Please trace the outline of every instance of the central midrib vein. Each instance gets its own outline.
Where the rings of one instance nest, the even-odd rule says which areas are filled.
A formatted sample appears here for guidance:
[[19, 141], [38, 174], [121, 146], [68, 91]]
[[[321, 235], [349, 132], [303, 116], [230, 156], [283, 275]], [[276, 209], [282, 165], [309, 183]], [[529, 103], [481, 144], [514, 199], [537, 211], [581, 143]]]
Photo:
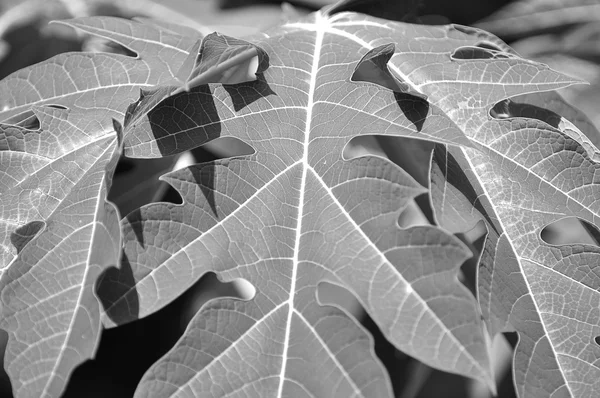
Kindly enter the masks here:
[[286, 370], [289, 345], [290, 332], [292, 319], [298, 266], [299, 248], [301, 236], [304, 199], [306, 185], [308, 158], [308, 147], [309, 143], [312, 117], [312, 110], [314, 102], [314, 93], [316, 86], [317, 73], [319, 68], [320, 56], [326, 21], [326, 19], [317, 11], [315, 20], [316, 32], [315, 45], [309, 86], [303, 147], [302, 170], [302, 177], [301, 181], [298, 213], [293, 260], [293, 267], [291, 279], [290, 293], [287, 302], [289, 306], [286, 325], [280, 377], [277, 398], [282, 396]]

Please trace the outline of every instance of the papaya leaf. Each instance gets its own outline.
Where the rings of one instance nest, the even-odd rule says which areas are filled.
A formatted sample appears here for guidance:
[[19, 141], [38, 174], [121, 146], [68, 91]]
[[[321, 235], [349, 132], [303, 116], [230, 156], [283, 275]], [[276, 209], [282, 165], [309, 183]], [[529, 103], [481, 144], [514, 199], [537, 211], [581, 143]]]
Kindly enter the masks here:
[[[0, 81], [4, 101], [0, 119], [5, 121], [4, 164], [22, 174], [21, 181], [4, 176], [2, 189], [17, 198], [1, 212], [7, 256], [2, 279], [3, 325], [11, 335], [9, 369], [20, 394], [59, 395], [73, 366], [93, 354], [101, 320], [108, 328], [149, 315], [168, 304], [209, 271], [224, 281], [246, 279], [257, 291], [251, 300], [218, 298], [200, 309], [175, 347], [145, 373], [136, 396], [224, 395], [277, 396], [392, 396], [388, 375], [375, 357], [371, 337], [345, 310], [319, 302], [316, 289], [324, 282], [341, 286], [353, 294], [395, 347], [436, 368], [479, 379], [494, 388], [489, 356], [489, 336], [504, 330], [518, 330], [521, 339], [515, 357], [519, 395], [547, 397], [556, 392], [585, 397], [598, 390], [593, 341], [598, 332], [596, 271], [598, 247], [587, 245], [551, 246], [539, 238], [541, 229], [559, 217], [575, 215], [597, 226], [595, 148], [589, 132], [544, 112], [506, 101], [512, 97], [555, 90], [579, 82], [507, 50], [497, 38], [477, 29], [458, 26], [418, 26], [342, 11], [342, 3], [242, 40], [215, 33], [202, 38], [170, 25], [105, 18], [86, 18], [66, 22], [86, 32], [117, 42], [135, 55], [73, 53], [62, 55]], [[153, 203], [130, 213], [121, 223], [123, 252], [120, 268], [115, 267], [121, 242], [112, 206], [104, 201], [119, 143], [128, 157], [155, 158], [177, 154], [221, 137], [239, 139], [254, 148], [252, 154], [198, 164], [166, 174], [161, 179], [180, 192], [182, 203]], [[431, 177], [431, 199], [441, 226], [399, 227], [398, 217], [412, 199], [428, 191], [402, 169], [378, 156], [343, 157], [344, 149], [355, 136], [411, 137], [435, 143]], [[483, 219], [489, 231], [479, 270], [479, 303], [457, 279], [458, 268], [472, 253], [449, 232], [463, 232]], [[22, 350], [49, 342], [49, 332], [61, 339], [51, 357], [38, 359], [49, 367], [37, 380]], [[76, 162], [52, 158], [45, 168], [32, 137], [52, 137]], [[86, 225], [95, 225], [85, 238], [70, 234], [78, 221], [69, 211], [95, 215]], [[61, 293], [79, 291], [66, 310], [44, 307]], [[107, 145], [103, 156], [86, 156], [76, 151], [94, 148], [101, 142]], [[94, 179], [78, 171], [77, 163], [92, 162]], [[59, 256], [73, 238], [84, 248]], [[44, 285], [54, 265], [64, 275]], [[69, 277], [70, 261], [80, 267], [79, 278]], [[91, 293], [97, 280], [102, 312]], [[35, 213], [42, 199], [50, 205], [44, 214]], [[94, 187], [80, 188], [67, 172]], [[53, 325], [53, 311], [68, 318]], [[44, 78], [55, 72], [56, 84], [48, 85]], [[90, 313], [86, 327], [79, 322], [84, 313]], [[73, 194], [84, 204], [72, 206]], [[49, 184], [37, 177], [50, 173]]]
[[[201, 309], [176, 347], [148, 371], [138, 388], [138, 396], [200, 394], [216, 390], [218, 395], [237, 391], [265, 395], [354, 396], [387, 396], [389, 388], [361, 328], [346, 319], [340, 310], [318, 304], [316, 293], [319, 282], [338, 284], [354, 294], [391, 342], [403, 351], [435, 367], [484, 380], [493, 390], [486, 338], [470, 295], [456, 279], [457, 269], [470, 253], [459, 241], [436, 227], [399, 228], [397, 218], [409, 200], [426, 191], [401, 169], [378, 157], [342, 158], [343, 147], [354, 137], [365, 134], [417, 138], [461, 148], [471, 148], [470, 132], [484, 119], [500, 125], [489, 113], [496, 103], [512, 96], [564, 87], [577, 81], [510, 53], [479, 47], [484, 32], [457, 26], [428, 27], [396, 23], [330, 9], [241, 41], [222, 36], [204, 39], [193, 58], [196, 70], [208, 70], [203, 55], [220, 52], [219, 62], [225, 64], [236, 47], [256, 48], [258, 67], [254, 81], [234, 84], [213, 81], [197, 85], [163, 85], [147, 91], [129, 108], [125, 121], [125, 152], [132, 157], [159, 157], [174, 154], [221, 137], [235, 137], [254, 147], [253, 155], [197, 165], [163, 176], [183, 197], [183, 204], [160, 203], [148, 205], [130, 214], [123, 222], [126, 272], [105, 277], [99, 291], [106, 305], [106, 325], [120, 324], [151, 314], [177, 297], [207, 272], [216, 272], [223, 281], [242, 278], [251, 282], [258, 292], [250, 302], [223, 298]], [[346, 355], [369, 360], [351, 363]], [[332, 375], [322, 380], [323, 367]], [[344, 334], [338, 341], [331, 335]]]
[[119, 157], [119, 138], [113, 131], [97, 137], [90, 137], [76, 125], [94, 125], [77, 115], [62, 109], [34, 107], [34, 113], [41, 123], [40, 130], [28, 130], [18, 126], [0, 125], [0, 148], [2, 211], [4, 225], [16, 227], [10, 237], [16, 251], [15, 256], [1, 275], [0, 282], [1, 301], [0, 326], [9, 333], [4, 365], [11, 379], [15, 396], [60, 396], [75, 366], [94, 356], [101, 330], [100, 303], [94, 294], [97, 279], [103, 271], [120, 263], [121, 245], [118, 211], [106, 199], [112, 173]]
[[94, 355], [100, 334], [100, 306], [95, 296], [96, 280], [105, 269], [119, 265], [121, 238], [118, 213], [105, 199], [122, 146], [119, 126], [128, 104], [138, 96], [140, 89], [174, 78], [168, 60], [183, 61], [189, 54], [182, 47], [192, 47], [199, 37], [183, 36], [161, 26], [112, 18], [92, 19], [83, 18], [65, 23], [113, 40], [137, 53], [137, 58], [112, 54], [73, 53], [59, 55], [49, 60], [14, 73], [1, 81], [0, 128], [0, 209], [0, 281], [2, 306], [0, 326], [10, 334], [5, 363], [16, 396], [60, 396], [75, 366]]

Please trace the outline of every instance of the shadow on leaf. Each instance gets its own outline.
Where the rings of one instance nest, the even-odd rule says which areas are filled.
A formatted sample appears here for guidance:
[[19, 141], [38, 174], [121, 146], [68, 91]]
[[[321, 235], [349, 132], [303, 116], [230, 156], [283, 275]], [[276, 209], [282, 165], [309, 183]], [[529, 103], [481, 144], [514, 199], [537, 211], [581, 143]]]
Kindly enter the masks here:
[[398, 105], [408, 120], [413, 123], [417, 131], [421, 131], [429, 112], [429, 102], [425, 99], [408, 94], [395, 92], [394, 95]]
[[235, 111], [238, 112], [258, 100], [265, 97], [276, 94], [270, 87], [262, 73], [256, 73], [257, 80], [237, 84], [223, 85], [223, 87], [227, 92], [230, 95]]
[[539, 120], [546, 123], [555, 128], [558, 128], [561, 121], [561, 116], [552, 111], [531, 104], [515, 102], [509, 99], [506, 99], [496, 104], [490, 111], [490, 115], [496, 119], [516, 118], [519, 117]]
[[447, 149], [445, 145], [439, 144], [435, 146], [432, 163], [435, 163], [444, 177], [446, 183], [455, 187], [460, 187], [459, 191], [486, 220], [491, 228], [493, 228], [496, 234], [500, 236], [500, 232], [496, 229], [496, 225], [495, 221], [491, 219], [489, 215], [481, 201], [482, 196], [478, 194], [470, 182], [468, 177], [464, 172], [462, 167], [456, 159]]
[[136, 287], [136, 282], [131, 265], [125, 253], [123, 254], [120, 268], [112, 267], [108, 268], [98, 279], [96, 286], [96, 293], [104, 309], [105, 314], [116, 324], [123, 324], [138, 319], [139, 315], [139, 299]]
[[12, 243], [15, 247], [17, 251], [17, 254], [20, 253], [23, 248], [43, 229], [46, 224], [44, 221], [33, 221], [17, 229], [12, 233], [10, 238]]

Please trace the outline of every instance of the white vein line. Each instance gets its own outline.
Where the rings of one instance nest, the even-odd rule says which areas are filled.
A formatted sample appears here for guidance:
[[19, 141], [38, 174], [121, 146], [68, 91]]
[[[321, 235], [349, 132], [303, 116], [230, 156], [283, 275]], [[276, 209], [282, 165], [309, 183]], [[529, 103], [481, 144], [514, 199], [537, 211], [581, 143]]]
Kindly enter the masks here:
[[[7, 151], [3, 151], [3, 155], [11, 157], [8, 159], [12, 161], [12, 157], [23, 158], [33, 158], [42, 161], [52, 161], [52, 157], [48, 157], [38, 153], [28, 152], [26, 153], [27, 149], [22, 149], [24, 150], [10, 148], [10, 143]], [[1, 136], [5, 139], [11, 136], [8, 135]], [[4, 173], [6, 170], [1, 171]], [[11, 177], [13, 176], [8, 176]]]
[[[50, 250], [46, 251], [42, 257], [38, 260], [36, 260], [36, 264], [38, 264], [46, 260], [47, 257], [53, 254], [54, 254], [54, 249], [62, 244], [66, 239], [71, 237], [76, 234], [82, 230], [86, 229], [89, 225], [89, 223], [85, 224], [74, 230], [62, 241], [58, 243], [58, 245], [54, 247]], [[75, 263], [70, 267], [68, 268], [73, 268], [79, 265], [81, 263]], [[47, 219], [50, 219], [54, 214], [55, 209], [48, 217]], [[19, 256], [15, 256], [15, 260], [20, 257]], [[37, 280], [37, 281], [41, 283], [41, 281]], [[65, 288], [65, 290], [63, 292], [67, 290]], [[38, 302], [35, 303], [38, 304]], [[59, 207], [58, 205], [57, 208]]]
[[[174, 392], [172, 396], [175, 397], [179, 395], [179, 392], [183, 392], [184, 388], [185, 388], [192, 382], [198, 379], [199, 377], [210, 369], [211, 365], [216, 363], [225, 356], [232, 350], [236, 347], [236, 343], [242, 340], [248, 336], [263, 322], [273, 314], [287, 303], [287, 301], [284, 301], [276, 306], [258, 320], [244, 332], [234, 341], [225, 349], [218, 355], [213, 358], [208, 365], [198, 372], [191, 378], [186, 382], [179, 386], [177, 386], [177, 391]], [[178, 365], [182, 365], [187, 367], [188, 366], [181, 362], [177, 362]], [[175, 384], [169, 383], [173, 386]]]
[[290, 379], [286, 379], [290, 382], [296, 385], [303, 390], [306, 394], [308, 396], [312, 398], [316, 398], [316, 396], [309, 391], [307, 389], [303, 384], [301, 384], [295, 380]]
[[[76, 146], [66, 151], [37, 169], [32, 173], [26, 175], [23, 180], [19, 181], [14, 187], [11, 187], [11, 191], [16, 189], [33, 177], [50, 167], [54, 166], [56, 162], [58, 162], [78, 151], [84, 150], [95, 144], [108, 139], [114, 140], [116, 138], [114, 133], [110, 132], [97, 137], [95, 137], [89, 141], [85, 141], [82, 145]], [[82, 179], [86, 175], [83, 173], [82, 177], [76, 181], [69, 181], [74, 185]], [[104, 151], [96, 160], [100, 159], [106, 151]], [[96, 162], [94, 162], [86, 172], [94, 166]]]
[[[450, 184], [443, 183], [442, 193], [441, 212], [446, 212], [446, 193], [447, 189], [446, 187]], [[447, 175], [449, 170], [448, 161], [449, 155], [447, 146], [445, 148], [444, 165], [444, 169], [440, 171], [442, 175]], [[435, 166], [435, 152], [432, 152], [431, 156], [430, 167], [430, 172], [429, 172], [431, 180], [434, 178], [433, 174], [433, 170]], [[442, 225], [440, 221], [443, 219], [442, 215], [440, 214], [438, 215], [434, 215], [434, 220], [439, 224], [437, 225]], [[433, 192], [431, 188], [435, 185], [432, 181], [430, 184], [430, 192], [433, 197]], [[433, 203], [433, 200], [430, 201]]]
[[[146, 43], [153, 44], [174, 50], [184, 54], [189, 55], [189, 52], [174, 46], [155, 40], [143, 38], [137, 38], [124, 34], [108, 29], [105, 27], [100, 28], [86, 25], [81, 25], [74, 23], [70, 25], [66, 23], [63, 25], [74, 27], [82, 31], [86, 31], [97, 36], [113, 41], [117, 41], [114, 37], [123, 37], [134, 42], [141, 42]], [[130, 47], [122, 42], [121, 42], [125, 47]], [[96, 31], [93, 34], [92, 31]], [[175, 35], [171, 34], [173, 36]]]
[[[13, 107], [3, 110], [2, 113], [7, 112], [13, 110], [18, 110], [24, 108], [29, 109], [33, 105], [35, 105], [41, 102], [45, 102], [46, 103], [54, 100], [72, 96], [79, 95], [89, 92], [102, 90], [107, 89], [118, 88], [130, 86], [133, 88], [142, 87], [149, 87], [151, 88], [157, 86], [152, 84], [142, 83], [127, 83], [123, 84], [117, 84], [95, 87], [90, 88], [71, 92], [69, 92], [51, 97], [41, 98], [37, 100], [26, 103], [28, 104], [17, 105]], [[87, 109], [101, 109], [93, 107]]]
[[[590, 365], [590, 364], [590, 363], [585, 361], [578, 357], [574, 356], [571, 354], [564, 352], [562, 352], [558, 355], [562, 356], [567, 357], [576, 361], [581, 362], [586, 365]], [[591, 364], [593, 367], [600, 369], [600, 367], [599, 366], [595, 364]]]
[[[571, 282], [572, 284], [583, 287], [583, 290], [588, 290], [592, 294], [597, 294], [598, 291], [587, 285], [565, 274], [558, 271], [551, 267], [549, 267], [537, 261], [530, 258], [525, 257], [523, 258], [536, 266], [555, 274]], [[556, 314], [554, 315], [566, 317], [568, 316], [558, 312], [541, 311], [538, 313]], [[576, 318], [571, 318], [580, 322], [584, 322]]]
[[[599, 215], [597, 211], [571, 195], [572, 190], [565, 192], [551, 181], [549, 181], [543, 177], [537, 172], [527, 167], [520, 163], [509, 154], [502, 153], [492, 147], [488, 147], [486, 143], [479, 141], [476, 136], [473, 138], [468, 138], [472, 141], [476, 142], [498, 156], [510, 162], [520, 169], [524, 170], [524, 171], [537, 177], [541, 183], [545, 184], [553, 189], [560, 194], [562, 194], [581, 206], [583, 208], [589, 211], [594, 217]], [[591, 183], [575, 188], [578, 189], [589, 187], [593, 188], [596, 183]], [[561, 173], [568, 169], [566, 168], [559, 173]], [[561, 212], [556, 214], [562, 214]], [[542, 159], [543, 161], [547, 159]]]
[[[521, 263], [523, 258], [516, 249], [513, 244], [512, 239], [509, 238], [508, 233], [506, 233], [507, 241], [515, 255], [524, 280], [526, 281], [527, 290], [535, 307], [537, 313], [541, 314], [538, 304], [533, 293], [530, 288], [530, 284], [526, 277]], [[491, 197], [484, 182], [480, 178], [476, 171], [474, 174], [478, 180], [482, 190], [487, 198], [491, 198]], [[463, 153], [465, 158], [469, 164], [471, 170], [477, 170], [475, 166], [472, 162], [466, 148], [459, 148]], [[571, 396], [575, 396], [570, 386], [567, 381], [567, 379], [563, 372], [561, 367], [559, 370], [563, 378], [564, 384], [568, 389]], [[547, 339], [551, 341], [550, 336], [542, 317], [540, 316], [540, 323], [545, 335]], [[497, 217], [497, 221], [500, 225], [502, 231], [504, 232], [508, 231], [501, 217]], [[549, 344], [554, 355], [558, 362], [557, 352], [555, 350], [553, 344]], [[497, 215], [496, 207], [491, 200], [489, 202], [495, 213]], [[527, 371], [529, 373], [529, 366]], [[474, 148], [473, 151], [477, 151]]]
[[[48, 389], [52, 383], [50, 381], [56, 373], [56, 371], [64, 355], [67, 342], [68, 342], [74, 329], [73, 324], [77, 318], [77, 314], [81, 309], [82, 296], [86, 290], [86, 282], [91, 266], [91, 256], [94, 251], [90, 248], [85, 265], [85, 271], [82, 277], [81, 282], [82, 285], [76, 302], [75, 309], [68, 326], [67, 333], [59, 351], [59, 355], [54, 362], [54, 365], [50, 373], [51, 375], [40, 396], [44, 396], [49, 395]], [[105, 190], [99, 189], [96, 198], [96, 204], [94, 220], [91, 222], [92, 228], [89, 245], [92, 246], [97, 227], [99, 223], [98, 218], [98, 209], [101, 205], [102, 201], [101, 196]], [[103, 155], [108, 151], [113, 149], [113, 146], [108, 146], [104, 152]], [[92, 331], [97, 333], [100, 331], [98, 330]], [[103, 179], [104, 181], [106, 178], [106, 173]], [[96, 326], [100, 327], [100, 323]], [[77, 353], [81, 355], [78, 351]], [[68, 235], [72, 236], [73, 234]]]
[[[106, 317], [106, 313], [116, 305], [126, 298], [129, 293], [140, 285], [145, 280], [152, 277], [154, 273], [158, 271], [169, 264], [173, 259], [177, 257], [179, 253], [186, 253], [186, 250], [197, 241], [202, 239], [202, 237], [207, 236], [216, 228], [220, 227], [227, 219], [234, 217], [242, 209], [246, 207], [243, 204], [234, 211], [218, 222], [213, 226], [201, 234], [198, 238], [193, 240], [173, 254], [164, 262], [155, 268], [149, 273], [137, 282], [133, 287], [122, 294], [120, 298], [116, 301], [101, 314]], [[297, 161], [276, 175], [266, 184], [261, 187], [243, 203], [246, 204], [256, 197], [270, 186], [282, 175], [301, 162]]]
[[318, 341], [323, 347], [327, 353], [332, 359], [335, 364], [341, 371], [343, 375], [348, 381], [354, 390], [354, 396], [358, 395], [363, 396], [361, 391], [359, 387], [355, 383], [346, 370], [339, 362], [337, 358], [331, 351], [327, 345], [322, 339], [318, 333], [303, 315], [299, 312], [294, 309], [294, 311], [306, 325], [313, 333]]
[[28, 380], [24, 381], [21, 382], [22, 387], [26, 387], [31, 384], [35, 382], [48, 376], [48, 372], [43, 372], [45, 373], [40, 374], [33, 378]]
[[302, 176], [300, 190], [299, 205], [294, 252], [293, 268], [291, 279], [290, 293], [287, 302], [289, 306], [285, 332], [284, 349], [282, 355], [282, 361], [279, 386], [278, 388], [277, 397], [282, 397], [286, 370], [289, 345], [289, 341], [293, 310], [293, 302], [296, 292], [296, 282], [298, 267], [298, 261], [302, 224], [304, 201], [306, 186], [308, 159], [308, 147], [310, 140], [310, 134], [312, 117], [312, 113], [314, 102], [314, 93], [316, 89], [320, 58], [321, 49], [324, 35], [324, 31], [327, 21], [320, 13], [315, 13], [316, 19], [315, 23], [316, 33], [315, 44], [311, 74], [311, 78], [309, 86], [304, 137], [302, 163], [303, 161]]
[[518, 87], [530, 85], [536, 86], [530, 90], [534, 91], [547, 86], [554, 87], [558, 87], [562, 88], [561, 83], [553, 82], [547, 82], [533, 83], [523, 82], [509, 83], [498, 81], [487, 81], [479, 80], [481, 81], [458, 80], [432, 80], [421, 84], [417, 87], [421, 87], [431, 85], [435, 85], [443, 83], [448, 83], [452, 84], [455, 83], [467, 85], [486, 85], [506, 87]]
[[[344, 208], [332, 191], [326, 184], [315, 170], [310, 166], [306, 166], [309, 167], [323, 187], [328, 193], [334, 202], [340, 209], [343, 215], [344, 214], [351, 225], [358, 231], [363, 239], [375, 252], [381, 259], [382, 263], [389, 265], [390, 269], [394, 271], [398, 278], [404, 282], [406, 286], [412, 286], [396, 268], [389, 261], [381, 251], [369, 237], [365, 233], [350, 215], [346, 212]], [[482, 368], [478, 361], [474, 359], [470, 352], [466, 350], [464, 346], [456, 337], [452, 332], [439, 318], [436, 313], [432, 311], [425, 300], [413, 289], [411, 292], [419, 300], [423, 307], [430, 311], [433, 315], [432, 317], [435, 321], [457, 346], [462, 353], [469, 358], [476, 367], [481, 370], [484, 375], [489, 374], [486, 370]], [[359, 299], [364, 306], [366, 306], [363, 300]], [[360, 296], [354, 295], [358, 298]]]
[[355, 26], [359, 27], [372, 26], [392, 31], [393, 29], [389, 26], [384, 24], [363, 20], [365, 21], [352, 22], [354, 21], [346, 22], [334, 22], [330, 25], [336, 27], [350, 27]]

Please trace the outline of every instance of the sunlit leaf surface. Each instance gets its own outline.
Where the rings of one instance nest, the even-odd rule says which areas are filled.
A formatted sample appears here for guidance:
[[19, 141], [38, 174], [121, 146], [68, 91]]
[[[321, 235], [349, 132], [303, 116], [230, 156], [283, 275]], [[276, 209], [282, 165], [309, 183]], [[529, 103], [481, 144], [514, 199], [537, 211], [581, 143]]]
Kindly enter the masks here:
[[179, 47], [192, 46], [199, 36], [183, 36], [164, 27], [110, 18], [73, 20], [67, 23], [92, 33], [113, 39], [138, 54], [137, 58], [119, 55], [78, 53], [64, 54], [17, 72], [0, 82], [0, 118], [6, 124], [0, 124], [0, 279], [2, 307], [1, 327], [11, 333], [5, 363], [16, 396], [59, 396], [75, 366], [94, 355], [99, 340], [101, 308], [94, 294], [97, 278], [106, 268], [119, 265], [121, 240], [118, 215], [112, 205], [104, 201], [120, 151], [113, 119], [122, 120], [128, 104], [138, 97], [140, 89], [174, 78], [166, 60], [183, 62], [188, 53]]
[[[353, 14], [319, 13], [246, 40], [257, 48], [258, 65], [256, 79], [247, 83], [195, 85], [188, 93], [177, 86], [163, 86], [145, 92], [130, 109], [125, 124], [125, 150], [130, 156], [153, 157], [176, 153], [219, 137], [237, 137], [254, 147], [254, 155], [194, 166], [163, 177], [183, 196], [183, 205], [154, 204], [133, 213], [124, 221], [127, 274], [113, 274], [100, 289], [107, 305], [108, 324], [125, 322], [158, 310], [176, 297], [207, 271], [215, 271], [224, 281], [243, 277], [258, 289], [251, 301], [221, 300], [201, 309], [179, 344], [147, 373], [138, 390], [139, 396], [211, 394], [217, 396], [239, 390], [252, 395], [375, 396], [386, 392], [386, 382], [374, 360], [347, 363], [348, 358], [373, 358], [363, 333], [337, 310], [317, 304], [315, 287], [324, 280], [350, 289], [396, 347], [436, 367], [489, 381], [490, 374], [486, 343], [470, 296], [456, 280], [456, 269], [469, 253], [458, 241], [435, 227], [399, 228], [396, 219], [408, 200], [424, 191], [400, 169], [379, 158], [342, 159], [342, 150], [352, 137], [368, 134], [414, 137], [474, 150], [468, 137], [484, 117], [492, 125], [501, 126], [488, 115], [494, 104], [510, 96], [567, 86], [575, 81], [515, 55], [476, 46], [487, 37], [482, 32], [449, 26], [435, 28], [386, 22]], [[219, 48], [222, 54], [244, 44], [221, 35], [219, 41], [205, 39], [195, 60], [198, 71], [215, 64], [210, 56]], [[351, 370], [367, 365], [379, 377], [364, 378]], [[335, 375], [322, 379], [322, 366]], [[250, 366], [239, 376], [240, 361]], [[126, 275], [134, 275], [128, 290]]]
[[94, 124], [62, 109], [36, 108], [35, 113], [41, 124], [40, 130], [28, 130], [20, 127], [0, 125], [0, 147], [2, 214], [6, 226], [14, 230], [9, 237], [17, 254], [0, 278], [1, 304], [0, 327], [8, 331], [10, 337], [4, 362], [16, 396], [59, 397], [74, 367], [94, 355], [101, 331], [100, 304], [95, 295], [95, 284], [98, 277], [106, 268], [119, 265], [120, 251], [119, 216], [114, 206], [105, 200], [111, 176], [119, 156], [118, 136], [113, 132], [93, 138], [75, 126]]
[[[254, 149], [254, 154], [190, 166], [161, 177], [181, 194], [182, 204], [154, 203], [133, 212], [122, 221], [124, 251], [120, 269], [109, 269], [97, 289], [105, 311], [75, 299], [71, 319], [84, 307], [110, 327], [154, 313], [177, 297], [208, 271], [226, 281], [242, 278], [253, 284], [257, 292], [251, 300], [217, 299], [200, 309], [177, 345], [144, 375], [136, 396], [384, 397], [392, 394], [388, 377], [373, 352], [372, 341], [364, 329], [341, 309], [320, 304], [316, 288], [323, 281], [349, 289], [396, 348], [432, 366], [482, 380], [493, 388], [486, 334], [515, 329], [520, 335], [514, 368], [520, 396], [548, 397], [557, 394], [585, 397], [600, 389], [597, 384], [598, 287], [596, 282], [597, 246], [551, 246], [540, 239], [541, 229], [558, 218], [573, 215], [598, 225], [595, 151], [591, 142], [578, 143], [587, 132], [566, 133], [564, 120], [555, 126], [534, 118], [521, 107], [500, 115], [497, 106], [510, 97], [565, 87], [577, 81], [497, 47], [498, 40], [482, 31], [458, 26], [422, 26], [391, 22], [352, 13], [337, 13], [335, 7], [242, 40], [216, 34], [188, 37], [172, 26], [104, 18], [73, 20], [69, 24], [120, 43], [139, 57], [100, 54], [66, 54], [0, 82], [6, 96], [2, 118], [19, 131], [32, 131], [43, 105], [65, 107], [56, 111], [84, 117], [73, 125], [93, 137], [114, 137], [111, 119], [123, 120], [123, 152], [130, 157], [154, 158], [176, 154], [223, 136], [242, 140]], [[483, 219], [489, 231], [479, 270], [479, 303], [457, 279], [458, 266], [472, 254], [456, 237], [433, 225], [401, 229], [396, 220], [411, 199], [428, 191], [400, 168], [377, 156], [344, 159], [342, 152], [352, 138], [367, 135], [416, 138], [435, 142], [431, 196], [439, 223], [451, 232], [464, 232]], [[47, 325], [54, 314], [38, 305], [35, 316], [22, 310], [22, 303], [45, 301], [17, 277], [25, 270], [46, 270], [49, 256], [58, 248], [38, 245], [53, 218], [33, 214], [34, 204], [25, 203], [26, 222], [16, 225], [9, 216], [20, 212], [16, 200], [3, 215], [9, 266], [4, 276], [5, 327], [11, 331], [13, 353], [19, 350], [16, 341], [29, 341], [18, 333], [26, 322]], [[82, 351], [73, 339], [83, 329], [63, 321], [67, 335], [49, 369], [62, 369], [68, 354]], [[82, 269], [107, 269], [116, 256], [89, 257]], [[64, 278], [49, 279], [66, 291], [75, 279], [63, 266]], [[6, 191], [29, 196], [37, 190], [10, 182]], [[106, 245], [90, 236], [87, 253], [106, 252]], [[33, 385], [36, 376], [12, 370], [11, 377]], [[30, 358], [15, 354], [13, 368], [26, 367]], [[57, 72], [59, 84], [43, 84], [42, 77]], [[69, 200], [61, 199], [52, 211], [59, 215]], [[66, 127], [51, 130], [41, 119], [41, 131], [65, 132]], [[50, 376], [42, 391], [57, 391]], [[36, 167], [21, 159], [14, 168]], [[101, 126], [87, 129], [85, 121]]]

